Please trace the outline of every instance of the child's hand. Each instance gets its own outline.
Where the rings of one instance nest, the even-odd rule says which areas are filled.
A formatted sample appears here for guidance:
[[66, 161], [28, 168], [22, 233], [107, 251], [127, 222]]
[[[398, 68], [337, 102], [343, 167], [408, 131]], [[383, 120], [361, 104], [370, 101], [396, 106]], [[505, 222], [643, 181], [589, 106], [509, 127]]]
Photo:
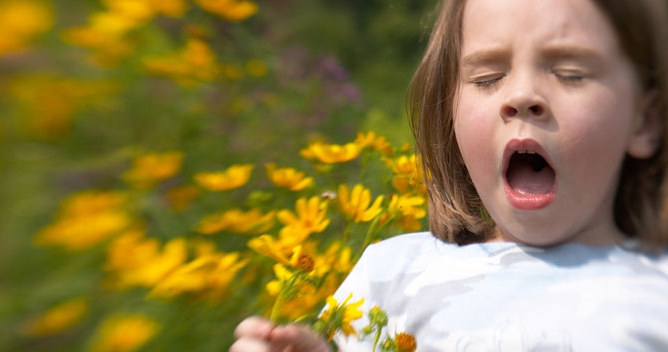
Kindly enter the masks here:
[[241, 322], [236, 328], [234, 333], [237, 340], [230, 348], [230, 352], [329, 352], [331, 351], [326, 341], [317, 335], [308, 327], [293, 324], [284, 326], [275, 326], [269, 321], [263, 318], [257, 317], [249, 317]]

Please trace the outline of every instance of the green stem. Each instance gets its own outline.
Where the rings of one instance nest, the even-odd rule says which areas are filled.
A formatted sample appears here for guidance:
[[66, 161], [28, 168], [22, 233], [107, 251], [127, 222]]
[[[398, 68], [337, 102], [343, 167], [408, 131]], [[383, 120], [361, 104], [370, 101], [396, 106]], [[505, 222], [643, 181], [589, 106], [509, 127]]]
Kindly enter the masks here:
[[350, 238], [350, 230], [352, 223], [352, 221], [348, 221], [346, 225], [343, 232], [343, 244], [347, 244]]
[[280, 313], [280, 308], [283, 303], [284, 296], [286, 291], [292, 289], [297, 279], [300, 274], [295, 272], [286, 283], [282, 285], [281, 289], [278, 294], [275, 302], [272, 308], [270, 319], [271, 323], [276, 323]]
[[377, 345], [380, 339], [381, 333], [381, 328], [379, 325], [376, 330], [376, 331], [373, 343], [373, 347], [372, 352], [375, 352]]
[[278, 316], [280, 312], [280, 308], [282, 304], [283, 289], [281, 289], [274, 304], [272, 308], [270, 319], [271, 323], [277, 323]]
[[380, 216], [376, 216], [373, 220], [368, 229], [363, 242], [362, 251], [369, 245], [371, 241], [373, 236], [372, 236], [375, 229], [380, 219]]

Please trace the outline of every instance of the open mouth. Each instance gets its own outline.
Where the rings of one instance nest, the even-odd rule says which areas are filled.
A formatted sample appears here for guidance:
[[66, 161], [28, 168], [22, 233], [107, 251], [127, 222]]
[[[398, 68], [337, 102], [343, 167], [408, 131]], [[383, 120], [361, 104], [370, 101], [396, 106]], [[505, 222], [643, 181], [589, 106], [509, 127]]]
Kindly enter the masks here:
[[505, 166], [506, 194], [512, 205], [518, 208], [528, 210], [533, 210], [542, 208], [550, 204], [554, 199], [556, 191], [556, 172], [544, 155], [545, 153], [540, 145], [536, 142], [532, 140], [513, 140], [508, 143], [504, 154]]
[[553, 169], [540, 154], [525, 152], [514, 152], [510, 158], [506, 175], [509, 186], [515, 191], [522, 194], [544, 194], [549, 192], [553, 187], [555, 179], [555, 174]]

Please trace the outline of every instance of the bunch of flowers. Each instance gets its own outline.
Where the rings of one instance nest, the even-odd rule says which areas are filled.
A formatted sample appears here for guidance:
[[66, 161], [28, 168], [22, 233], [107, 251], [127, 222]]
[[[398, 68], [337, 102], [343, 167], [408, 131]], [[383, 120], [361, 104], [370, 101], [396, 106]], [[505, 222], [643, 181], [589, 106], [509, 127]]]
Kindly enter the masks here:
[[[208, 196], [223, 195], [222, 204], [234, 203], [226, 193], [238, 191], [244, 197], [243, 189], [252, 180], [253, 164], [232, 165], [219, 171], [196, 171], [189, 177], [180, 174], [182, 164], [187, 157], [183, 152], [145, 153], [135, 156], [131, 168], [119, 176], [127, 182], [125, 188], [113, 190], [87, 190], [73, 195], [65, 200], [55, 220], [35, 237], [37, 245], [60, 246], [70, 251], [81, 251], [102, 243], [106, 248], [103, 288], [109, 290], [143, 289], [147, 300], [172, 300], [180, 297], [217, 304], [248, 288], [257, 289], [256, 281], [263, 282], [263, 289], [252, 293], [261, 314], [265, 314], [277, 323], [298, 322], [310, 323], [328, 339], [339, 332], [345, 335], [358, 335], [350, 323], [363, 315], [358, 309], [363, 301], [338, 303], [331, 296], [369, 244], [400, 232], [419, 229], [426, 214], [424, 189], [417, 180], [419, 172], [412, 154], [408, 148], [394, 148], [381, 137], [370, 132], [345, 145], [314, 143], [302, 150], [302, 155], [313, 163], [311, 177], [306, 172], [268, 162], [264, 180], [254, 179], [259, 186], [245, 193], [244, 207], [224, 207], [193, 221], [190, 232], [162, 241], [144, 214], [149, 210], [144, 207], [167, 207], [175, 214], [200, 213]], [[361, 158], [366, 163], [375, 162], [386, 170], [384, 175], [375, 175], [377, 189], [385, 189], [390, 193], [373, 196], [371, 190], [360, 183], [338, 183], [334, 179], [336, 168], [355, 169], [349, 163]], [[29, 330], [34, 334], [54, 332], [71, 325], [83, 315], [81, 306], [53, 308], [74, 313], [50, 313], [34, 322]], [[386, 350], [409, 351], [405, 335], [399, 334], [392, 338], [386, 337], [378, 346]], [[369, 312], [373, 326], [365, 328], [361, 336], [374, 335], [377, 344], [383, 324], [382, 314], [375, 309]], [[178, 178], [192, 181], [170, 188], [160, 187]], [[184, 197], [177, 197], [173, 193], [195, 190]], [[294, 209], [277, 206], [294, 201]], [[67, 318], [48, 318], [56, 314]], [[158, 328], [149, 328], [149, 332], [156, 333]], [[358, 160], [359, 168], [366, 167]], [[397, 179], [408, 180], [400, 184]]]

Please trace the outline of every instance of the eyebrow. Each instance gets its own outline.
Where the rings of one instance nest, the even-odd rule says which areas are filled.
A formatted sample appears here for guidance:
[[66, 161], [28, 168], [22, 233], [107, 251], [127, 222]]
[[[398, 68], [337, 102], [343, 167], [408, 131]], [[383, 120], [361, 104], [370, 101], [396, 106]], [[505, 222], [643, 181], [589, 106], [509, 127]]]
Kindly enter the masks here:
[[[599, 63], [603, 60], [603, 56], [596, 50], [580, 46], [564, 45], [550, 46], [541, 49], [540, 54], [541, 58], [549, 60], [568, 59], [579, 59]], [[508, 59], [510, 54], [508, 50], [501, 48], [494, 48], [476, 51], [463, 57], [462, 60], [462, 67], [475, 67], [498, 63]]]
[[582, 59], [597, 62], [602, 60], [603, 56], [597, 51], [593, 49], [588, 48], [579, 46], [561, 46], [550, 46], [542, 49], [541, 54], [544, 58], [551, 59]]
[[483, 65], [497, 63], [501, 61], [507, 60], [509, 56], [508, 50], [504, 49], [497, 48], [495, 49], [489, 49], [477, 51], [467, 55], [462, 58], [462, 66], [465, 67], [474, 66], [472, 67]]

